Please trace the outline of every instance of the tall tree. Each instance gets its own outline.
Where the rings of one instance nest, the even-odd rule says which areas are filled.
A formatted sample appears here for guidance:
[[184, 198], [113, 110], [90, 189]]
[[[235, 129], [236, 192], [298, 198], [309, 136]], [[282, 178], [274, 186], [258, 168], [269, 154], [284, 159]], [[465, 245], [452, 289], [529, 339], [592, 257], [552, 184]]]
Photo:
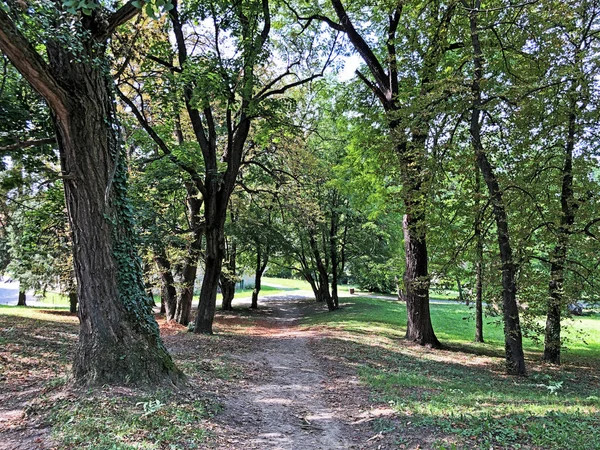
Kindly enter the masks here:
[[522, 342], [522, 334], [516, 297], [517, 293], [516, 280], [516, 267], [514, 261], [505, 202], [496, 174], [496, 170], [493, 166], [483, 145], [481, 135], [481, 115], [483, 106], [482, 89], [481, 85], [484, 74], [484, 63], [482, 47], [479, 36], [480, 32], [478, 17], [481, 6], [480, 0], [474, 0], [471, 4], [463, 0], [463, 5], [469, 12], [469, 19], [471, 42], [473, 53], [473, 78], [471, 88], [473, 101], [471, 110], [470, 125], [471, 142], [475, 153], [477, 164], [489, 191], [493, 211], [496, 224], [498, 244], [502, 263], [502, 288], [506, 363], [508, 372], [517, 375], [522, 375], [526, 372]]
[[[400, 166], [405, 210], [404, 227], [405, 261], [404, 288], [407, 307], [407, 339], [421, 344], [436, 347], [440, 345], [432, 327], [429, 309], [429, 287], [430, 283], [426, 235], [426, 201], [429, 182], [426, 167], [426, 145], [433, 116], [431, 96], [439, 65], [446, 53], [456, 46], [448, 41], [449, 28], [456, 9], [456, 3], [432, 2], [423, 8], [415, 2], [393, 2], [386, 12], [386, 6], [377, 8], [368, 15], [369, 19], [378, 21], [377, 28], [383, 31], [376, 41], [364, 37], [367, 32], [364, 21], [351, 18], [350, 10], [364, 17], [364, 5], [358, 4], [345, 7], [340, 0], [331, 0], [337, 21], [319, 14], [311, 16], [305, 20], [323, 20], [332, 28], [343, 32], [368, 68], [371, 78], [357, 70], [357, 75], [374, 93], [386, 113], [387, 125]], [[424, 28], [422, 33], [410, 34], [412, 23], [411, 15], [415, 17], [423, 14]], [[399, 66], [399, 55], [409, 44], [417, 46], [406, 50], [407, 57], [416, 65], [411, 68]], [[398, 30], [403, 18], [409, 35], [402, 35]], [[408, 105], [401, 99], [411, 96], [412, 104]], [[411, 80], [418, 80], [415, 85], [411, 85]]]
[[[73, 235], [75, 272], [78, 286], [80, 331], [73, 367], [75, 381], [85, 384], [178, 382], [182, 377], [160, 339], [158, 327], [146, 300], [139, 261], [131, 232], [133, 219], [127, 196], [127, 178], [118, 125], [114, 108], [113, 84], [108, 71], [107, 43], [116, 28], [137, 14], [138, 10], [131, 1], [115, 11], [109, 11], [98, 1], [90, 1], [79, 11], [74, 9], [75, 2], [29, 5], [25, 12], [18, 2], [3, 4], [0, 10], [0, 49], [29, 83], [43, 96], [53, 114], [60, 156], [69, 219]], [[28, 39], [34, 30], [40, 41]], [[37, 50], [45, 48], [47, 60]]]
[[[153, 60], [170, 70], [178, 85], [178, 99], [189, 123], [194, 144], [201, 155], [202, 167], [188, 170], [192, 179], [193, 197], [202, 203], [202, 226], [206, 247], [204, 251], [204, 273], [194, 331], [211, 334], [216, 305], [216, 297], [225, 251], [224, 230], [229, 201], [235, 187], [253, 122], [269, 117], [276, 120], [278, 105], [276, 98], [292, 87], [308, 82], [322, 75], [324, 68], [316, 69], [310, 57], [313, 52], [324, 52], [323, 48], [312, 45], [314, 39], [308, 39], [308, 45], [301, 45], [306, 40], [298, 38], [298, 44], [281, 49], [281, 60], [290, 62], [276, 75], [269, 64], [272, 9], [268, 0], [245, 0], [233, 3], [215, 0], [207, 2], [200, 7], [194, 2], [172, 2], [173, 7], [168, 14], [175, 43], [172, 57], [166, 59], [153, 56]], [[159, 135], [151, 123], [145, 121], [133, 101], [121, 96], [136, 113], [142, 124], [165, 154], [174, 155], [165, 138]], [[189, 46], [190, 39], [211, 44]], [[330, 62], [326, 53], [324, 66]], [[203, 26], [212, 22], [212, 28]], [[228, 54], [234, 48], [233, 57]]]
[[560, 187], [560, 210], [555, 228], [555, 244], [550, 256], [550, 276], [545, 331], [543, 359], [551, 363], [560, 364], [561, 348], [561, 318], [566, 305], [565, 298], [565, 273], [568, 269], [568, 257], [578, 209], [590, 198], [590, 193], [576, 196], [577, 183], [574, 160], [578, 155], [581, 160], [589, 150], [576, 154], [577, 145], [588, 147], [584, 133], [590, 114], [595, 108], [592, 104], [597, 97], [597, 87], [594, 78], [597, 72], [599, 62], [597, 58], [598, 40], [596, 36], [600, 30], [600, 2], [592, 0], [570, 4], [569, 13], [561, 15], [562, 8], [557, 8], [558, 21], [550, 19], [549, 29], [558, 34], [557, 38], [564, 42], [560, 57], [555, 59], [558, 67], [553, 70], [568, 78], [558, 98], [563, 98], [556, 112], [564, 124], [560, 129], [564, 130], [562, 163]]

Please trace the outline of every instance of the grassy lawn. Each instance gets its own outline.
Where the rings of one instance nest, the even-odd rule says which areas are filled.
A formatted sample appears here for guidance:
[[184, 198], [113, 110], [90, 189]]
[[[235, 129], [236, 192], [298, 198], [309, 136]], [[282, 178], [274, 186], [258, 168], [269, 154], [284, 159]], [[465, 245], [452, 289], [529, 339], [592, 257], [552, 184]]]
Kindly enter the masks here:
[[61, 307], [69, 307], [69, 300], [68, 296], [58, 293], [46, 291], [45, 296], [40, 295], [37, 299], [39, 303], [43, 304], [44, 306]]
[[600, 449], [600, 315], [581, 318], [569, 324], [568, 333], [572, 339], [584, 331], [587, 344], [573, 341], [564, 352], [564, 364], [560, 368], [540, 363], [540, 345], [530, 340], [525, 340], [525, 347], [529, 376], [516, 378], [505, 375], [503, 369], [503, 333], [498, 318], [486, 318], [484, 328], [485, 344], [473, 343], [474, 323], [471, 310], [463, 305], [431, 305], [432, 320], [438, 337], [447, 347], [442, 350], [433, 350], [406, 343], [402, 338], [405, 332], [406, 314], [405, 304], [375, 299], [354, 297], [342, 299], [342, 309], [334, 313], [320, 313], [305, 320], [305, 325], [333, 327], [343, 334], [345, 353], [341, 356], [358, 369], [361, 378], [371, 389], [376, 401], [389, 404], [396, 412], [398, 420], [381, 425], [382, 429], [396, 431], [400, 436], [413, 432], [434, 434], [433, 449], [478, 448]]
[[[261, 286], [260, 296], [281, 294], [293, 290], [301, 290], [310, 291], [311, 287], [308, 283], [302, 280], [277, 278], [264, 277]], [[38, 302], [44, 307], [69, 307], [69, 301], [68, 296], [58, 293], [47, 291], [44, 297], [38, 297]], [[252, 296], [253, 288], [247, 288], [245, 289], [238, 289], [235, 294], [237, 298], [243, 298]], [[349, 288], [355, 286], [347, 285], [340, 285], [338, 289], [340, 293], [348, 292]], [[155, 304], [159, 305], [160, 301], [160, 295], [154, 295]], [[222, 299], [222, 294], [217, 294], [217, 302], [219, 305]], [[198, 290], [195, 294], [195, 298], [197, 301]], [[196, 287], [199, 289], [199, 283]]]
[[311, 290], [310, 286], [307, 282], [303, 280], [293, 279], [275, 278], [269, 277], [262, 277], [262, 284], [267, 286], [280, 287], [280, 286], [288, 290]]
[[[262, 281], [263, 289], [269, 286], [273, 286], [273, 289], [280, 286], [288, 290], [298, 290], [311, 291], [311, 287], [309, 283], [303, 280], [295, 279], [289, 279], [269, 277], [263, 277]], [[357, 288], [353, 285], [338, 285], [338, 292], [348, 292], [350, 288]]]

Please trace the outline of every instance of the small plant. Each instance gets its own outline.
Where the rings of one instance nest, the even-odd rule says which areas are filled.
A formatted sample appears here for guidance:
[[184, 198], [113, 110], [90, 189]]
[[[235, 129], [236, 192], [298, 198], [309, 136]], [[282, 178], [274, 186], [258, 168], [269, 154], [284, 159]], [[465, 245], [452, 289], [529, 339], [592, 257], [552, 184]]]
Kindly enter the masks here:
[[145, 417], [156, 412], [162, 408], [164, 406], [159, 399], [149, 401], [145, 402], [140, 402], [136, 403], [136, 407], [142, 405], [143, 407], [144, 412], [141, 417]]

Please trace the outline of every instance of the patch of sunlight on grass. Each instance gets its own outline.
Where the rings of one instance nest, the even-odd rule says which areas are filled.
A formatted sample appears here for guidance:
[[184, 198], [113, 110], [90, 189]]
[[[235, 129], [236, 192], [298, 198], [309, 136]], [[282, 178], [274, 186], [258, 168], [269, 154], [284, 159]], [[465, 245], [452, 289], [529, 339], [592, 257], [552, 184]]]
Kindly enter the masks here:
[[474, 331], [473, 309], [461, 304], [431, 304], [432, 322], [438, 338], [449, 347], [444, 350], [433, 350], [410, 344], [404, 345], [400, 339], [405, 331], [406, 309], [404, 303], [371, 298], [356, 297], [342, 300], [341, 310], [326, 314], [316, 314], [303, 320], [305, 325], [334, 327], [348, 334], [349, 349], [344, 356], [356, 366], [363, 381], [370, 386], [377, 401], [387, 403], [397, 410], [400, 418], [407, 426], [439, 431], [459, 443], [458, 448], [520, 448], [524, 446], [556, 450], [565, 448], [600, 449], [600, 381], [596, 375], [600, 363], [600, 314], [565, 321], [569, 349], [564, 356], [565, 365], [559, 368], [539, 363], [540, 344], [527, 339], [523, 343], [529, 358], [527, 362], [530, 373], [529, 377], [512, 377], [505, 374], [503, 368], [504, 335], [500, 317], [486, 317], [484, 323], [485, 344], [473, 343]]

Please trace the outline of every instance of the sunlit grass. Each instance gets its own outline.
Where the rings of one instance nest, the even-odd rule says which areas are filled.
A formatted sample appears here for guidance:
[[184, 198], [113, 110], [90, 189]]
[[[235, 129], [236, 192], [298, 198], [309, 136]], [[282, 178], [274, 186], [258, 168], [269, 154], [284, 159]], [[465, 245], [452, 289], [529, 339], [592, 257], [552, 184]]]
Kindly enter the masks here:
[[[305, 320], [307, 326], [324, 326], [337, 328], [346, 338], [344, 358], [357, 368], [363, 381], [370, 386], [377, 401], [387, 403], [397, 411], [401, 427], [408, 429], [423, 428], [423, 433], [433, 433], [440, 438], [435, 448], [526, 448], [563, 449], [567, 448], [600, 449], [600, 384], [597, 375], [600, 364], [600, 315], [595, 315], [566, 321], [566, 333], [572, 337], [563, 357], [564, 365], [559, 368], [540, 363], [541, 343], [526, 339], [524, 343], [530, 376], [526, 377], [512, 377], [504, 374], [502, 325], [498, 317], [487, 317], [484, 321], [486, 344], [473, 343], [474, 323], [472, 309], [460, 304], [431, 304], [431, 315], [436, 334], [446, 347], [442, 350], [432, 350], [404, 342], [406, 311], [404, 303], [378, 299], [354, 297], [343, 299], [341, 309], [333, 313], [319, 313]], [[573, 340], [583, 332], [586, 343]]]

